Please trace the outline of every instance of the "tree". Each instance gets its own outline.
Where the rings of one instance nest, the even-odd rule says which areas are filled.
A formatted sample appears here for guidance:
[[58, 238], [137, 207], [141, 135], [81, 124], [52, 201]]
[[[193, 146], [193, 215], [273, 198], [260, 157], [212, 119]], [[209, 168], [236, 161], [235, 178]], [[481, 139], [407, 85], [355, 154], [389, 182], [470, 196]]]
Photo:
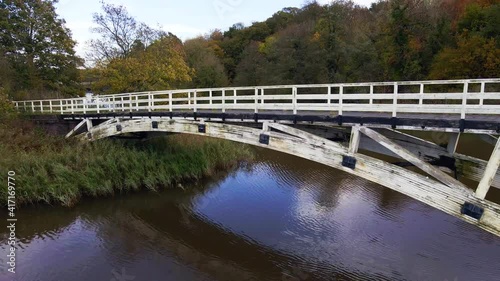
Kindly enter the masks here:
[[117, 58], [124, 58], [135, 50], [143, 49], [156, 40], [168, 34], [158, 29], [154, 29], [143, 23], [138, 22], [130, 15], [125, 7], [120, 5], [107, 4], [101, 1], [103, 13], [94, 13], [93, 20], [97, 27], [92, 28], [92, 32], [98, 34], [101, 38], [90, 40], [88, 44], [91, 50], [87, 55], [87, 60], [92, 63], [105, 63]]
[[432, 66], [430, 77], [432, 79], [449, 79], [472, 78], [493, 78], [500, 77], [500, 51], [494, 38], [488, 39], [477, 35], [469, 36], [465, 34], [459, 38], [457, 48], [446, 48], [437, 56]]
[[192, 80], [191, 79], [192, 69], [188, 67], [184, 59], [184, 54], [182, 48], [182, 44], [175, 36], [165, 36], [151, 43], [144, 51], [131, 54], [123, 58], [119, 57], [113, 59], [107, 63], [98, 65], [98, 69], [100, 74], [100, 78], [95, 87], [98, 91], [103, 91], [109, 93], [116, 93], [146, 91], [162, 90], [176, 88]]
[[184, 47], [186, 54], [186, 60], [189, 66], [194, 69], [194, 74], [191, 82], [188, 86], [198, 88], [210, 88], [227, 86], [229, 83], [223, 64], [212, 48], [211, 47], [210, 42], [201, 37], [189, 40], [184, 43]]
[[457, 27], [459, 33], [466, 32], [469, 34], [474, 34], [479, 35], [486, 38], [494, 38], [500, 44], [500, 4], [493, 5], [489, 6], [484, 6], [474, 3], [465, 8], [465, 12], [462, 17], [458, 20]]
[[270, 64], [266, 57], [268, 53], [264, 48], [273, 48], [272, 43], [269, 41], [266, 47], [264, 43], [260, 43], [253, 41], [255, 42], [250, 43], [243, 52], [241, 61], [238, 65], [236, 69], [237, 74], [233, 82], [233, 85], [240, 86], [247, 86], [269, 84], [278, 84], [276, 81], [280, 79], [275, 75], [265, 75], [271, 69]]
[[10, 101], [4, 89], [0, 86], [0, 118], [6, 117], [12, 115], [16, 113], [16, 111], [12, 101]]
[[30, 91], [30, 98], [50, 96], [52, 92], [75, 95], [79, 90], [77, 68], [82, 62], [75, 54], [74, 50], [75, 42], [71, 38], [71, 33], [64, 25], [64, 20], [58, 18], [53, 4], [58, 1], [50, 0], [28, 0], [24, 1], [4, 0], [0, 2], [0, 50], [3, 56], [7, 59], [15, 74], [15, 82], [11, 89], [17, 93]]

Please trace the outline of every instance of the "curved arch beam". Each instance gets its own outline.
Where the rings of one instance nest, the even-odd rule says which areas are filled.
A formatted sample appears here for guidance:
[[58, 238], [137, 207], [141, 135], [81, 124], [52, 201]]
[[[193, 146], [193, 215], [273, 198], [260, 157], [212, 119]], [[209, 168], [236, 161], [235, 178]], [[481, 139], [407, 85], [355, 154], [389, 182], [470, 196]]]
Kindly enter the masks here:
[[[363, 178], [399, 192], [465, 221], [496, 235], [500, 237], [500, 205], [476, 198], [473, 191], [453, 188], [420, 174], [359, 153], [349, 153], [347, 148], [327, 140], [321, 141], [307, 137], [300, 137], [300, 131], [294, 130], [295, 136], [240, 126], [233, 125], [182, 120], [165, 120], [144, 118], [112, 123], [107, 123], [93, 127], [88, 134], [80, 135], [80, 138], [94, 141], [127, 133], [150, 132], [185, 133], [224, 139], [266, 148], [290, 154], [326, 165]], [[485, 209], [481, 219], [477, 220], [462, 214], [462, 206], [467, 202]], [[355, 169], [345, 168], [342, 164], [344, 155], [355, 157], [357, 161]], [[263, 144], [258, 141], [261, 134], [269, 135], [269, 144]], [[205, 124], [205, 133], [199, 131], [199, 124]], [[157, 125], [153, 129], [153, 121]]]

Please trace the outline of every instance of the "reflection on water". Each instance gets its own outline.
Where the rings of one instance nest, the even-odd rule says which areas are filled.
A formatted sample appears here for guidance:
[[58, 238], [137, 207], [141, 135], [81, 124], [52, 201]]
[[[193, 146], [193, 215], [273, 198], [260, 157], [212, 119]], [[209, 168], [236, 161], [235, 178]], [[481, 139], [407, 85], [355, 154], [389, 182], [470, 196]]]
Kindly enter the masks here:
[[[17, 233], [20, 240], [17, 270], [14, 280], [131, 280], [482, 280], [500, 280], [500, 239], [461, 221], [388, 189], [342, 172], [288, 155], [260, 149], [257, 163], [240, 168], [228, 175], [221, 175], [210, 180], [193, 184], [185, 190], [169, 190], [159, 193], [144, 193], [85, 202], [73, 209], [53, 208], [36, 208], [20, 211]], [[2, 254], [0, 280], [12, 280], [12, 275], [6, 273], [6, 256]], [[2, 253], [7, 251], [6, 232], [2, 229], [0, 243]]]

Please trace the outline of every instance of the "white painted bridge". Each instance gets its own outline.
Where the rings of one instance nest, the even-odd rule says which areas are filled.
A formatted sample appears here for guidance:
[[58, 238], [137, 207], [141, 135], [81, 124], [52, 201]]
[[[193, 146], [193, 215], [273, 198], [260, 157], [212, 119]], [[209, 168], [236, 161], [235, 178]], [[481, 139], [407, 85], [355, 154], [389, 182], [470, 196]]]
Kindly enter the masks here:
[[[500, 237], [500, 205], [486, 199], [491, 187], [500, 189], [500, 142], [497, 137], [500, 132], [500, 79], [492, 79], [361, 83], [347, 84], [269, 86], [203, 89], [173, 90], [95, 96], [90, 98], [18, 101], [13, 102], [18, 110], [33, 115], [57, 115], [61, 122], [80, 122], [66, 137], [76, 136], [84, 140], [94, 141], [110, 137], [119, 137], [148, 132], [185, 133], [225, 139], [273, 149], [318, 162], [377, 183], [397, 191], [477, 226]], [[457, 145], [463, 133], [476, 134], [494, 147], [489, 161], [457, 153]], [[400, 130], [428, 130], [447, 138], [447, 148], [438, 143], [418, 138]], [[365, 155], [364, 150], [401, 159], [418, 168], [418, 171], [391, 164], [376, 157]], [[466, 185], [456, 177], [477, 181], [477, 186]]]

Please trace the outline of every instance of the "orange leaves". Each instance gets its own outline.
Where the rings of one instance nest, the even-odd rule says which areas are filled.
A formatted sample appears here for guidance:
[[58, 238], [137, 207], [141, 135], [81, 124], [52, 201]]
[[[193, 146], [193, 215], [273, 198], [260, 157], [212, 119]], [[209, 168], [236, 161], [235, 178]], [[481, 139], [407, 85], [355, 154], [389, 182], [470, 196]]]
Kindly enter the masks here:
[[432, 66], [430, 77], [432, 79], [479, 78], [491, 78], [500, 76], [500, 49], [496, 47], [496, 41], [493, 39], [487, 39], [476, 35], [474, 36], [460, 36], [457, 48], [446, 48], [437, 56]]

